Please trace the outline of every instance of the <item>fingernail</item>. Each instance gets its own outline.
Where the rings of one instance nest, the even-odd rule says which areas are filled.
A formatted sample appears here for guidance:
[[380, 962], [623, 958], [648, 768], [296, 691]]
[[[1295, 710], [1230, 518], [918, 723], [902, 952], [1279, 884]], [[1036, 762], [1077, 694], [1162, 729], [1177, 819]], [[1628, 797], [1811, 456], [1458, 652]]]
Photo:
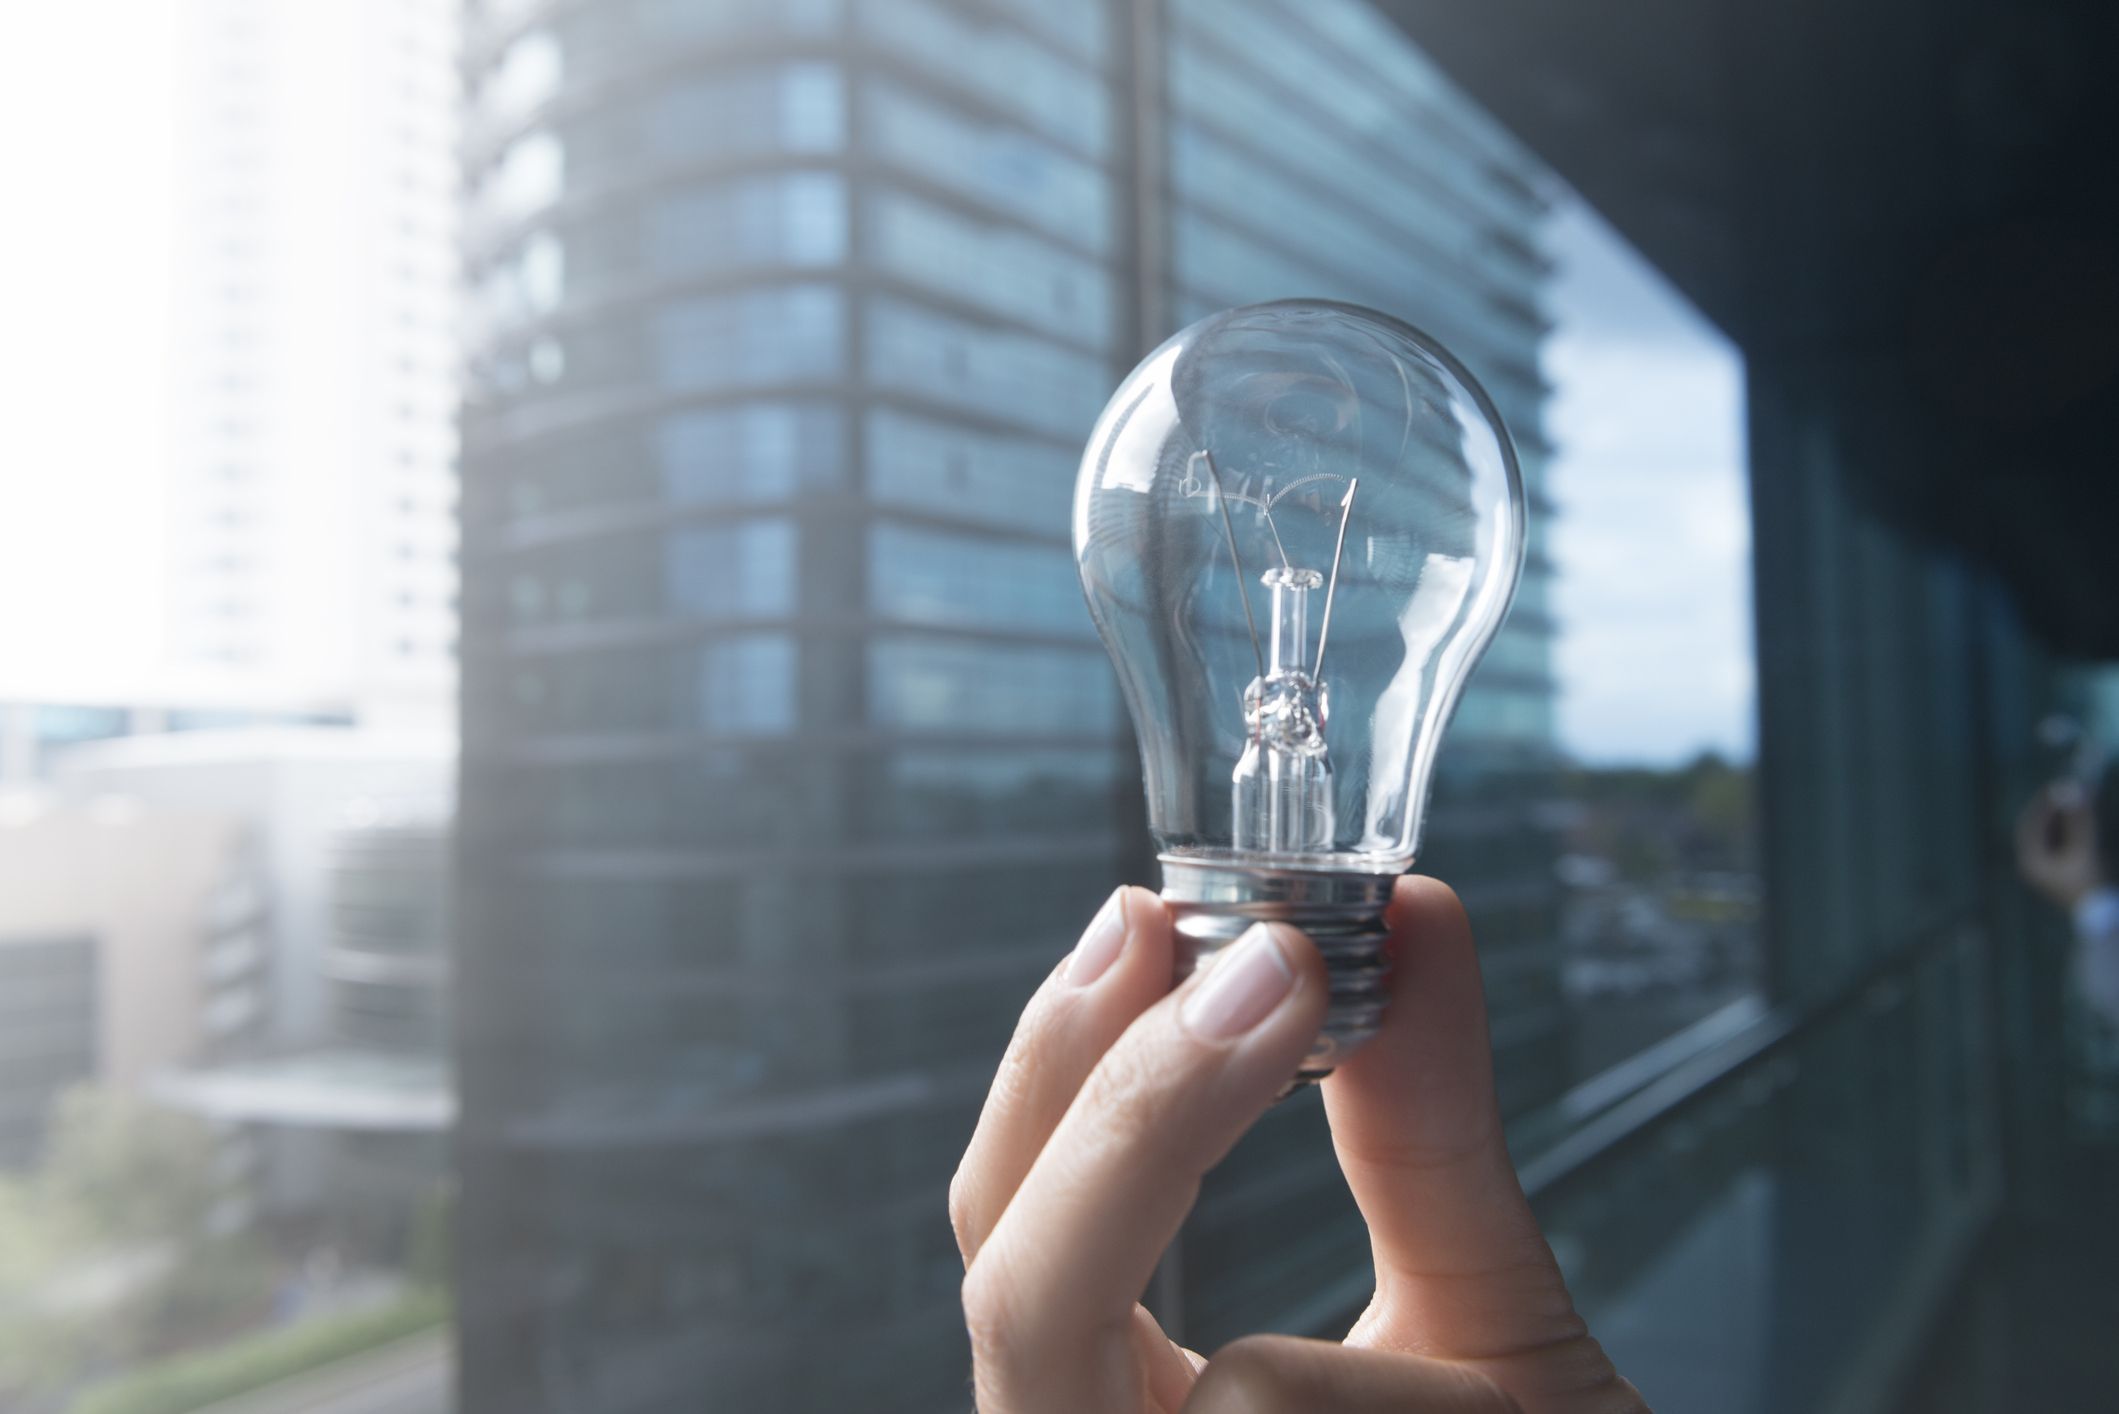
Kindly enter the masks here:
[[1256, 924], [1244, 933], [1227, 953], [1214, 961], [1202, 982], [1182, 1004], [1179, 1018], [1184, 1027], [1203, 1039], [1224, 1040], [1239, 1036], [1265, 1019], [1292, 988], [1295, 976], [1268, 924]]
[[1070, 956], [1067, 966], [1067, 980], [1073, 986], [1087, 986], [1107, 971], [1122, 950], [1125, 939], [1125, 919], [1120, 890], [1114, 892], [1095, 916]]

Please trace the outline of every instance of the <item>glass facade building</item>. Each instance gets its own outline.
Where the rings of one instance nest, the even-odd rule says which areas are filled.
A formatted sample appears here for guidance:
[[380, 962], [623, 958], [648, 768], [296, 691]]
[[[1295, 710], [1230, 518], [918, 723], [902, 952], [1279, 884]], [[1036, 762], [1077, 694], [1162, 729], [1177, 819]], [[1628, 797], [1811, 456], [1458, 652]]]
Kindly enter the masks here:
[[[469, 9], [465, 230], [473, 344], [463, 446], [464, 738], [458, 973], [461, 1213], [459, 1309], [464, 1407], [484, 1410], [951, 1409], [965, 1402], [958, 1256], [943, 1213], [944, 1189], [1019, 1007], [1116, 881], [1152, 878], [1133, 749], [1077, 584], [1067, 529], [1076, 457], [1107, 392], [1140, 353], [1182, 322], [1227, 304], [1298, 294], [1351, 299], [1411, 319], [1459, 350], [1503, 405], [1536, 489], [1544, 469], [1535, 167], [1360, 2], [1128, 5], [1048, 0], [479, 0]], [[1431, 857], [1454, 870], [1489, 942], [1504, 1084], [1520, 1106], [1565, 1083], [1549, 838], [1536, 824], [1538, 774], [1553, 761], [1547, 568], [1538, 543], [1514, 619], [1460, 712]], [[1157, 1298], [1199, 1343], [1239, 1327], [1296, 1324], [1366, 1261], [1312, 1099], [1281, 1107], [1215, 1180]], [[1303, 1226], [1259, 1222], [1284, 1202], [1321, 1215]], [[832, 1359], [815, 1359], [816, 1323], [835, 1331]]]

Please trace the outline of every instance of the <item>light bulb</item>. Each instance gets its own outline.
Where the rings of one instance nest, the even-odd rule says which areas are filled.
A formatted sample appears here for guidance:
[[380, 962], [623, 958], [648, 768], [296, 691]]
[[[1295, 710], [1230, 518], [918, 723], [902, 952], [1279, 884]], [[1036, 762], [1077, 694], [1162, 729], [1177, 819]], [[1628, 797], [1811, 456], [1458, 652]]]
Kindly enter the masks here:
[[1328, 1020], [1300, 1078], [1323, 1076], [1376, 1028], [1384, 1009], [1386, 908], [1394, 880], [1413, 865], [1441, 737], [1468, 677], [1505, 616], [1520, 575], [1525, 543], [1524, 495], [1514, 448], [1493, 402], [1455, 358], [1420, 331], [1374, 311], [1325, 301], [1283, 301], [1228, 310], [1191, 325], [1148, 355], [1120, 386], [1099, 419], [1081, 462], [1074, 509], [1075, 550], [1091, 612], [1115, 665], [1140, 743], [1149, 819], [1179, 937], [1181, 971], [1203, 964], [1257, 920], [1282, 920], [1306, 930], [1326, 957], [1332, 990]]

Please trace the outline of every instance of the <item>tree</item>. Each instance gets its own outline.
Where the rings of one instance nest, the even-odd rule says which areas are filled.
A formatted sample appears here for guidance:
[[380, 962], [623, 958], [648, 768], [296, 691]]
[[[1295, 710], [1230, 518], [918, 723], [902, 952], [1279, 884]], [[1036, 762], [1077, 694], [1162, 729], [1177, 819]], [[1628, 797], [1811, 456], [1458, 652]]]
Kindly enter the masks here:
[[232, 1313], [262, 1305], [271, 1274], [248, 1242], [215, 1234], [211, 1218], [219, 1187], [213, 1137], [199, 1121], [112, 1091], [81, 1087], [58, 1103], [42, 1163], [21, 1180], [0, 1181], [0, 1406], [64, 1389], [98, 1367], [123, 1365], [226, 1324]]

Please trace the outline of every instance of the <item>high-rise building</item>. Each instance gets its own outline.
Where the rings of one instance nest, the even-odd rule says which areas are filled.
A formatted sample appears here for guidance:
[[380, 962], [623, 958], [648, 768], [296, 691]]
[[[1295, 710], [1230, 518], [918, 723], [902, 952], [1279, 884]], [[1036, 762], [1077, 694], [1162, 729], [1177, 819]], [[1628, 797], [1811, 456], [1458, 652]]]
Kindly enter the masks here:
[[267, 686], [293, 700], [331, 699], [366, 720], [429, 721], [446, 718], [454, 682], [455, 128], [455, 8], [432, 0], [315, 0], [291, 7], [268, 0], [190, 0], [178, 7], [173, 357], [165, 603], [169, 664], [175, 672]]
[[[636, 1412], [692, 1408], [944, 1410], [964, 1403], [958, 1257], [943, 1216], [943, 1191], [1020, 1004], [1118, 879], [1152, 877], [1135, 762], [1071, 563], [1067, 515], [1079, 447], [1116, 378], [1181, 319], [1228, 302], [1317, 293], [1361, 300], [1433, 328], [1492, 385], [1540, 479], [1537, 197], [1529, 163], [1357, 1], [1149, 6], [1064, 0], [611, 0], [559, 7], [473, 0], [467, 37], [466, 248], [473, 342], [464, 449], [465, 647], [459, 1001], [462, 1372], [467, 1410]], [[1204, 1330], [1265, 1307], [1280, 1319], [1360, 1268], [1342, 1235], [1283, 1224], [1269, 1292], [1205, 1282], [1261, 1205], [1320, 1184], [1315, 1105], [1293, 1105], [1238, 1162], [1181, 1267]], [[1519, 618], [1460, 716], [1459, 762], [1496, 780], [1552, 750], [1542, 567], [1534, 567]], [[1536, 844], [1489, 848], [1524, 812], [1497, 786], [1435, 841], [1480, 864], [1470, 895], [1502, 934], [1550, 903], [1550, 861]], [[1495, 994], [1536, 996], [1558, 962], [1510, 935], [1520, 974]], [[1241, 55], [1268, 39], [1307, 75], [1276, 78]]]

